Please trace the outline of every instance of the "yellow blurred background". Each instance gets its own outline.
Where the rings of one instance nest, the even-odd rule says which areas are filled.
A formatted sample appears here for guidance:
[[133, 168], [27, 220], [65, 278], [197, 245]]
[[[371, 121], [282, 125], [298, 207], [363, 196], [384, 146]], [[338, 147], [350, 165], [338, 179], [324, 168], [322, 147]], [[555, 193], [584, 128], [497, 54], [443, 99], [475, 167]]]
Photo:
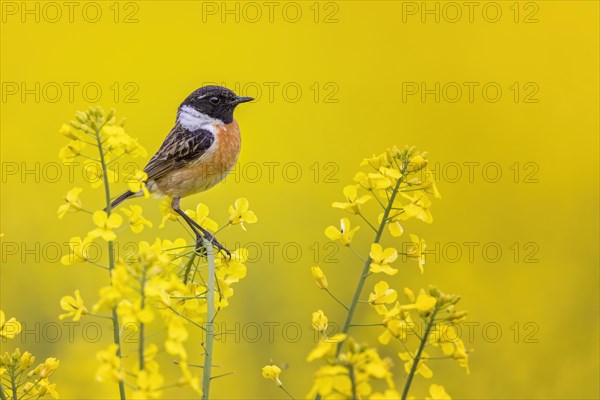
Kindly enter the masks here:
[[[433, 202], [434, 224], [406, 223], [405, 231], [425, 237], [431, 251], [423, 276], [413, 262], [398, 262], [401, 272], [389, 281], [399, 290], [406, 286], [416, 290], [431, 283], [447, 292], [461, 294], [472, 325], [461, 334], [471, 353], [471, 375], [451, 363], [435, 363], [433, 382], [443, 384], [454, 399], [599, 398], [598, 115], [598, 2], [590, 1], [482, 2], [316, 1], [282, 2], [107, 1], [62, 3], [3, 1], [1, 33], [1, 230], [2, 234], [1, 308], [24, 323], [22, 336], [2, 344], [2, 352], [25, 347], [42, 359], [54, 355], [62, 363], [54, 378], [63, 399], [113, 398], [117, 387], [94, 382], [95, 353], [112, 340], [107, 324], [58, 322], [59, 298], [80, 288], [85, 302], [93, 303], [107, 275], [87, 265], [63, 266], [57, 261], [69, 238], [91, 230], [91, 220], [84, 214], [73, 214], [58, 222], [55, 214], [64, 194], [74, 186], [84, 186], [83, 201], [91, 208], [101, 207], [100, 192], [92, 191], [79, 172], [60, 165], [57, 153], [66, 141], [57, 131], [77, 111], [97, 104], [128, 118], [126, 129], [153, 154], [173, 124], [177, 106], [194, 88], [214, 82], [258, 99], [236, 110], [244, 141], [238, 167], [223, 185], [182, 202], [189, 209], [201, 200], [210, 207], [212, 217], [223, 224], [234, 198], [246, 196], [260, 221], [245, 232], [231, 228], [220, 236], [227, 244], [248, 244], [253, 259], [220, 321], [231, 334], [216, 344], [215, 363], [234, 375], [215, 380], [211, 390], [214, 398], [278, 398], [283, 394], [260, 376], [260, 368], [271, 360], [288, 366], [281, 376], [290, 392], [299, 398], [307, 394], [315, 367], [304, 360], [314, 341], [309, 314], [321, 307], [333, 322], [343, 323], [343, 311], [311, 282], [309, 267], [317, 263], [324, 269], [336, 294], [348, 303], [362, 267], [345, 249], [330, 248], [322, 230], [345, 215], [329, 206], [342, 198], [341, 188], [351, 181], [362, 159], [391, 146], [409, 144], [428, 151], [443, 199]], [[158, 200], [139, 200], [155, 225], [138, 239], [175, 238], [184, 234], [175, 223], [159, 231]], [[364, 227], [357, 235], [357, 248], [366, 255], [371, 233]], [[380, 329], [354, 331], [360, 340], [375, 343]], [[417, 378], [413, 392], [420, 397], [431, 382]], [[356, 315], [357, 322], [373, 316], [364, 304]], [[388, 347], [383, 354], [394, 356], [401, 348]], [[191, 392], [169, 392], [164, 396], [191, 396]], [[397, 360], [397, 379], [403, 365]]]

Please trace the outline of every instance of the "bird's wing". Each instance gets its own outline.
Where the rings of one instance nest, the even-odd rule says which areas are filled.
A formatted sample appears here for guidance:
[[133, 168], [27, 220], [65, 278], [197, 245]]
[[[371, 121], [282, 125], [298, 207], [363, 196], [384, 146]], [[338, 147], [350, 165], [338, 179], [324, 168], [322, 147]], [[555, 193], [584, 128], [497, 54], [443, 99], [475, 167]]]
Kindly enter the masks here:
[[156, 154], [154, 155], [144, 169], [148, 176], [148, 180], [159, 178], [166, 173], [170, 171], [175, 170], [201, 157], [210, 147], [215, 139], [214, 135], [209, 131], [200, 129], [192, 132], [184, 128], [177, 124], [171, 131]]

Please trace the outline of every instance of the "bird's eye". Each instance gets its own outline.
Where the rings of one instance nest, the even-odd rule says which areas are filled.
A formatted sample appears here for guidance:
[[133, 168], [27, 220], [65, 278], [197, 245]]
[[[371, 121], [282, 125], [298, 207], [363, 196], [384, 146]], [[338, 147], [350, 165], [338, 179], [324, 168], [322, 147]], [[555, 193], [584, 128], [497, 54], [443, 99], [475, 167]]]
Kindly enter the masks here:
[[220, 100], [218, 97], [214, 96], [209, 99], [209, 102], [214, 105], [218, 104]]

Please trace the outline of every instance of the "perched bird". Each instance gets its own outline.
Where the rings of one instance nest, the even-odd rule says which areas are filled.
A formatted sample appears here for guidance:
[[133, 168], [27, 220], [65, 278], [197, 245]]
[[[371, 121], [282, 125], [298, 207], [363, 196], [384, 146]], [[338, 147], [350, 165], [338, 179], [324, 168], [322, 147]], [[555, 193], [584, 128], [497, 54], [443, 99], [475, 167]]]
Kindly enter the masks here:
[[[253, 100], [253, 98], [237, 96], [232, 90], [218, 86], [205, 86], [194, 91], [179, 106], [175, 125], [167, 136], [159, 149], [144, 168], [147, 175], [146, 187], [153, 194], [172, 197], [171, 208], [182, 216], [195, 234], [199, 247], [203, 237], [219, 248], [229, 253], [211, 234], [180, 209], [180, 198], [210, 189], [225, 178], [237, 162], [241, 146], [241, 138], [238, 123], [232, 116], [237, 105]], [[141, 196], [142, 192], [127, 191], [110, 203], [112, 209], [128, 198]]]

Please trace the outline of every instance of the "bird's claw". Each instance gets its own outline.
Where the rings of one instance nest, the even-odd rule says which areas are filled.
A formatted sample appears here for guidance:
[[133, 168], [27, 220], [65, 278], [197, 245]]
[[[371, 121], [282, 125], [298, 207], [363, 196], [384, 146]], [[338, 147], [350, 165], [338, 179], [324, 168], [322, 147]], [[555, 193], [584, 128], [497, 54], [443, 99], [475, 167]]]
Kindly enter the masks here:
[[224, 252], [228, 260], [231, 260], [231, 252], [221, 244], [218, 241], [214, 236], [209, 234], [210, 235], [200, 236], [197, 238], [196, 247], [197, 250], [204, 247], [204, 239], [205, 239], [210, 242], [213, 246], [217, 248], [218, 252]]

